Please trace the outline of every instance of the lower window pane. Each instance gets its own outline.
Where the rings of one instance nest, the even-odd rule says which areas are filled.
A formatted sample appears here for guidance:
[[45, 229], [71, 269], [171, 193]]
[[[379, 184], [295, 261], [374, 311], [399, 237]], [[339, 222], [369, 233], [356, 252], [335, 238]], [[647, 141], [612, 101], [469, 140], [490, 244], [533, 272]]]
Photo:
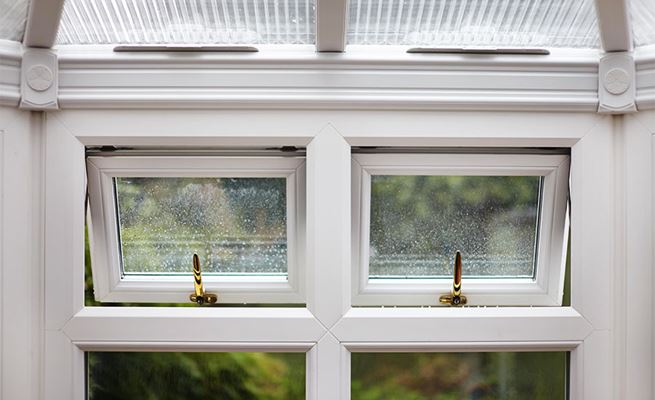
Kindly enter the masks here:
[[283, 400], [305, 398], [305, 353], [223, 353], [89, 352], [88, 357], [88, 399], [95, 400], [154, 399], [159, 400], [202, 399], [244, 400], [250, 399]]
[[568, 364], [566, 352], [503, 352], [501, 353], [353, 353], [351, 374], [352, 378], [352, 400], [365, 400], [400, 399], [407, 400], [481, 400], [502, 399], [561, 400], [566, 399], [567, 388]]

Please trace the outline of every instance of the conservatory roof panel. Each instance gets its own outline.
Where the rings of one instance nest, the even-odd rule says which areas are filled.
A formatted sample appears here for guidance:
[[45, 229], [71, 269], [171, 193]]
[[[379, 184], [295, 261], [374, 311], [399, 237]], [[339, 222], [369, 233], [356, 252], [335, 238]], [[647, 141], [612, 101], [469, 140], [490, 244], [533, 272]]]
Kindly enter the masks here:
[[15, 41], [22, 41], [25, 29], [29, 4], [29, 0], [0, 0], [0, 39], [3, 39]]
[[631, 19], [632, 23], [634, 40], [636, 46], [655, 44], [655, 0], [631, 0]]
[[313, 44], [315, 40], [315, 4], [313, 0], [194, 0], [190, 1], [174, 0], [66, 0], [57, 40], [57, 44], [155, 44], [168, 43], [191, 44]]
[[347, 39], [349, 44], [368, 45], [464, 46], [598, 48], [599, 36], [593, 0], [528, 0], [524, 1], [506, 0], [350, 0]]

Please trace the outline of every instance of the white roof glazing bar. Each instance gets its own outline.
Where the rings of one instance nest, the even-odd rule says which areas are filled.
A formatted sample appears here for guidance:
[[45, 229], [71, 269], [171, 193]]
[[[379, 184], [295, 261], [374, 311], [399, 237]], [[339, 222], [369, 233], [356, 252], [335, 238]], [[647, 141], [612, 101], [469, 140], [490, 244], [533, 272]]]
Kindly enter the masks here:
[[603, 49], [608, 52], [630, 51], [633, 46], [628, 8], [628, 0], [596, 0], [596, 7], [598, 18], [598, 22], [600, 29], [600, 37]]

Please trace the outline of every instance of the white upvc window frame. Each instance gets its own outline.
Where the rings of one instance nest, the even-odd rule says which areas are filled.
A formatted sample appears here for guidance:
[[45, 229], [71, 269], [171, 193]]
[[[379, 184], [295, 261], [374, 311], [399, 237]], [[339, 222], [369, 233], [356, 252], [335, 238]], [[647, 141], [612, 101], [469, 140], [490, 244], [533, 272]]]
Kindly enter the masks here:
[[[614, 244], [613, 128], [611, 120], [598, 115], [567, 113], [449, 112], [358, 112], [322, 111], [303, 112], [252, 110], [248, 112], [253, 124], [243, 124], [243, 116], [230, 111], [168, 110], [164, 113], [139, 110], [67, 110], [48, 115], [45, 126], [44, 187], [45, 199], [44, 302], [44, 348], [43, 391], [48, 399], [84, 400], [84, 351], [290, 351], [307, 353], [306, 399], [350, 399], [350, 353], [365, 351], [571, 351], [570, 399], [615, 399], [615, 373], [624, 372], [614, 361], [616, 323], [613, 317], [616, 276], [626, 273], [615, 268]], [[307, 148], [307, 233], [306, 308], [200, 308], [84, 307], [84, 268], [85, 146], [145, 146], [159, 143], [169, 146], [229, 145], [238, 147], [293, 145]], [[431, 307], [352, 307], [351, 264], [351, 146], [381, 146], [462, 147], [492, 145], [502, 147], [571, 147], [571, 307], [475, 307], [453, 308]], [[411, 127], [410, 133], [400, 127]]]
[[569, 159], [568, 155], [528, 154], [506, 154], [501, 150], [494, 154], [492, 149], [490, 154], [431, 154], [427, 148], [423, 154], [365, 153], [353, 154], [352, 169], [353, 224], [352, 245], [353, 252], [352, 299], [355, 306], [404, 305], [439, 305], [439, 295], [451, 292], [452, 279], [369, 279], [369, 247], [370, 239], [371, 175], [466, 176], [543, 176], [539, 205], [537, 244], [537, 260], [534, 278], [524, 278], [464, 279], [463, 289], [470, 305], [561, 306], [563, 294], [568, 227], [567, 205], [568, 195]]
[[187, 302], [192, 284], [191, 275], [123, 274], [114, 177], [199, 177], [286, 178], [287, 244], [287, 277], [261, 276], [220, 276], [207, 274], [202, 278], [207, 291], [218, 294], [218, 303], [304, 303], [304, 275], [302, 267], [304, 258], [304, 244], [305, 162], [304, 157], [281, 156], [136, 156], [125, 155], [121, 156], [88, 156], [87, 161], [90, 218], [88, 222], [93, 274], [94, 294], [98, 302], [177, 302], [182, 303]]

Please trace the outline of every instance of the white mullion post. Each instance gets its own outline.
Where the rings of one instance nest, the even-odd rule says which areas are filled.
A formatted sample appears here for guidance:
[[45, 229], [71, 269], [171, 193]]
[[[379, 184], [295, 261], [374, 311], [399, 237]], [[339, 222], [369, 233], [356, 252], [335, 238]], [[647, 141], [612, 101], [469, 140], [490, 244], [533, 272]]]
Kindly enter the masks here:
[[[351, 210], [350, 187], [351, 165], [350, 146], [345, 140], [333, 127], [329, 125], [316, 135], [307, 148], [307, 307], [313, 314], [328, 330], [338, 322], [351, 306], [350, 273], [350, 260]], [[308, 355], [308, 399], [349, 399], [349, 376], [343, 376], [349, 369], [349, 356], [344, 355], [348, 351], [328, 332]]]
[[307, 362], [306, 387], [307, 393], [306, 397], [308, 400], [329, 399], [333, 399], [346, 400], [350, 399], [350, 366], [351, 355], [350, 351], [335, 338], [329, 331], [321, 339], [308, 353]]
[[41, 150], [42, 140], [40, 119], [42, 114], [23, 111], [14, 108], [0, 108], [0, 213], [0, 399], [14, 399], [37, 400], [39, 395], [42, 342], [42, 280], [41, 273], [42, 251], [42, 236], [41, 189], [42, 175]]
[[614, 366], [613, 339], [614, 302], [622, 300], [615, 297], [616, 283], [613, 279], [614, 263], [614, 241], [615, 209], [613, 165], [613, 137], [611, 117], [606, 117], [572, 147], [571, 162], [571, 230], [572, 234], [571, 257], [571, 306], [582, 315], [593, 327], [593, 331], [584, 341], [584, 349], [575, 350], [572, 355], [572, 371], [571, 392], [573, 400], [578, 400], [577, 395], [584, 394], [584, 399], [607, 400], [614, 398], [614, 384], [613, 373], [621, 372]]
[[611, 52], [632, 51], [633, 45], [628, 0], [596, 0], [595, 3], [602, 46], [605, 52]]
[[653, 201], [652, 193], [653, 185], [653, 176], [650, 172], [653, 164], [653, 137], [647, 126], [655, 133], [655, 124], [645, 125], [635, 115], [625, 115], [620, 117], [622, 121], [623, 156], [624, 168], [622, 178], [624, 182], [624, 192], [625, 230], [623, 258], [625, 265], [625, 299], [623, 303], [625, 315], [625, 355], [624, 392], [620, 396], [625, 399], [653, 398], [652, 378], [653, 368], [652, 352], [653, 348], [652, 301], [633, 301], [649, 293], [653, 293], [653, 248], [652, 213]]
[[307, 307], [327, 329], [331, 328], [345, 313], [351, 307], [350, 284], [350, 245], [351, 225], [350, 173], [351, 165], [350, 146], [342, 136], [331, 126], [326, 126], [310, 143], [307, 148], [307, 256]]
[[318, 52], [343, 52], [345, 48], [346, 40], [348, 0], [317, 0], [316, 5], [316, 47]]
[[48, 115], [46, 128], [45, 181], [45, 327], [44, 392], [46, 399], [60, 399], [83, 400], [85, 394], [84, 383], [84, 352], [75, 346], [62, 330], [68, 320], [84, 307], [84, 228], [85, 176], [84, 147], [55, 117]]

